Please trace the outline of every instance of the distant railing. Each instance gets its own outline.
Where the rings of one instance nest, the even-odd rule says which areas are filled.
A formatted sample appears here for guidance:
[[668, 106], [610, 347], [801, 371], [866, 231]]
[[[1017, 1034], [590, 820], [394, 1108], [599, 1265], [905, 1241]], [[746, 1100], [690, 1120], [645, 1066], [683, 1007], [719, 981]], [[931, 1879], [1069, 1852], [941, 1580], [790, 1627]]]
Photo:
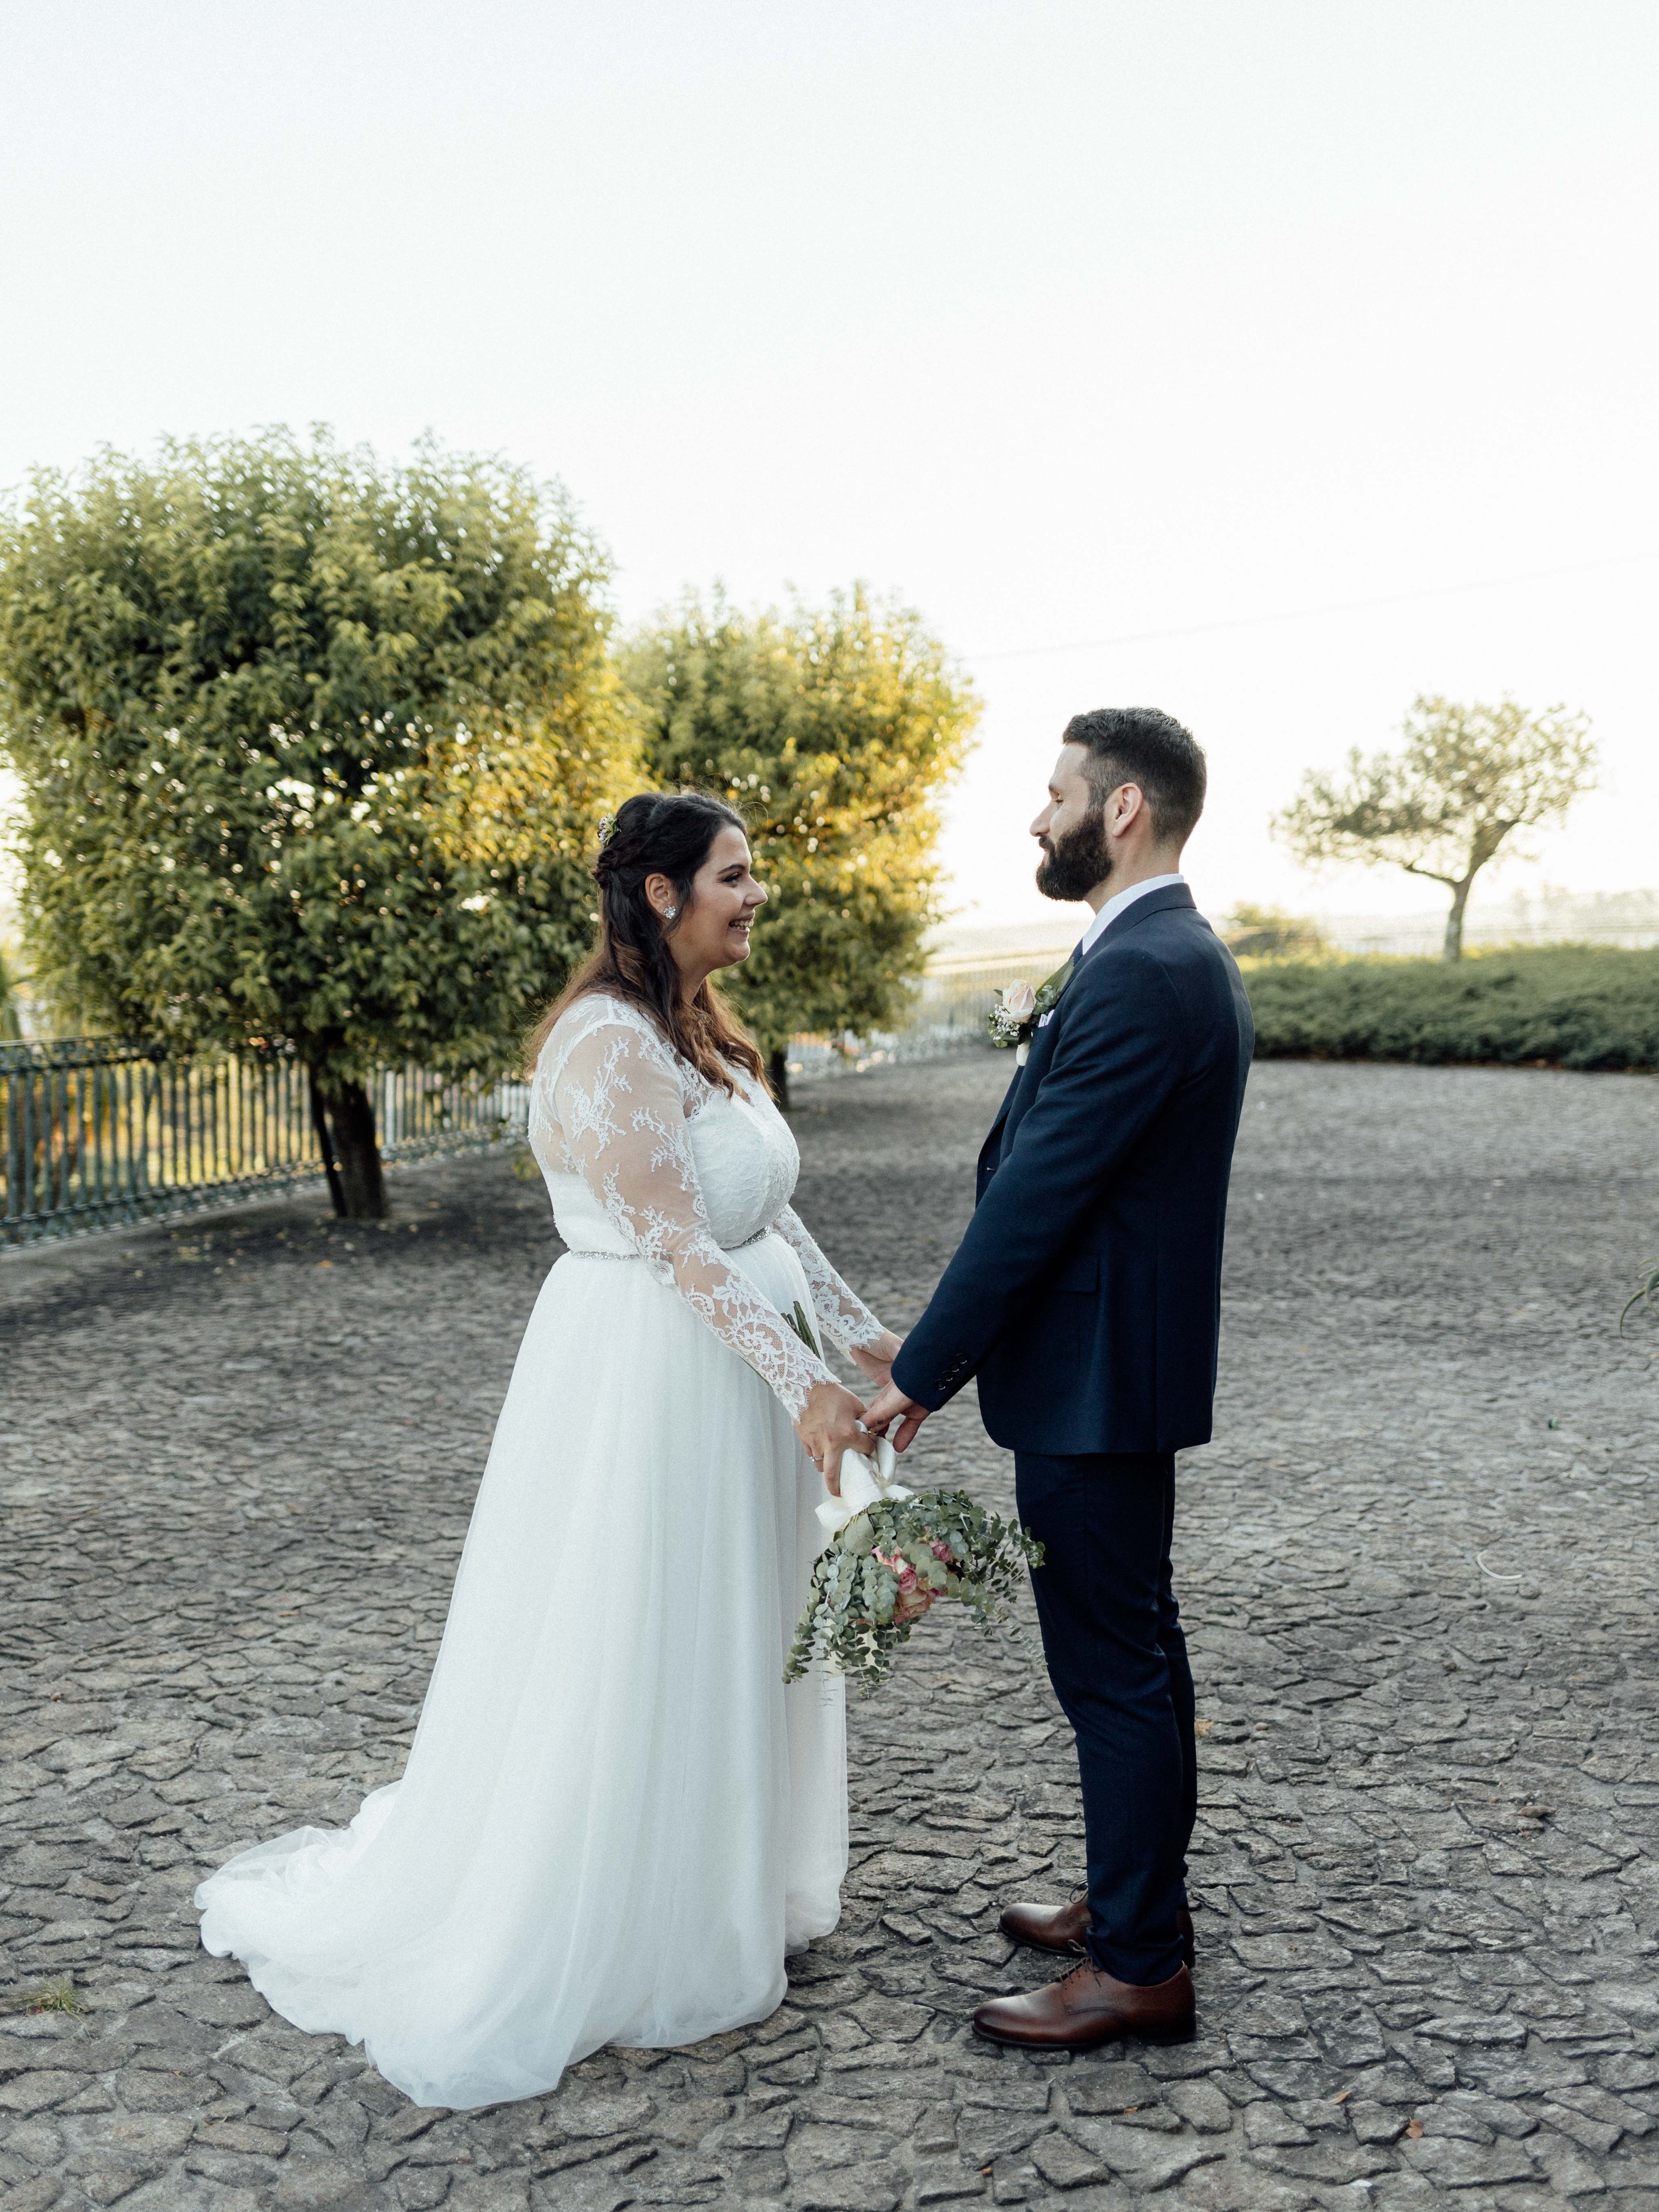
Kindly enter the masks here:
[[1018, 978], [1039, 984], [1068, 957], [1066, 950], [1000, 957], [985, 963], [939, 963], [913, 985], [905, 1018], [895, 1028], [858, 1037], [805, 1035], [792, 1039], [787, 1057], [792, 1072], [810, 1074], [862, 1071], [874, 1066], [935, 1058], [963, 1049], [991, 1047], [986, 1023], [1000, 990]]
[[[94, 1039], [0, 1045], [0, 1244], [23, 1244], [217, 1206], [321, 1180], [325, 1170], [303, 1065], [280, 1052], [198, 1059], [170, 1057], [156, 1048]], [[383, 1160], [398, 1161], [500, 1141], [523, 1133], [528, 1095], [525, 1085], [457, 1079], [407, 1066], [378, 1070], [368, 1081]]]

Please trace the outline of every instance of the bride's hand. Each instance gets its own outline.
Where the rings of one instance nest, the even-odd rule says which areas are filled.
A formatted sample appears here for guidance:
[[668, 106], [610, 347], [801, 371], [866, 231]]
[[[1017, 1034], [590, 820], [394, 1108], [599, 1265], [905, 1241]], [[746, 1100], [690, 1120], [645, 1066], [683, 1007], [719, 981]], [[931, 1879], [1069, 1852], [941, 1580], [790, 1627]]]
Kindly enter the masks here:
[[851, 1357], [857, 1366], [879, 1389], [890, 1383], [890, 1364], [902, 1345], [902, 1339], [887, 1329], [874, 1346], [853, 1349]]
[[876, 1440], [863, 1426], [864, 1405], [854, 1393], [831, 1380], [813, 1385], [795, 1425], [803, 1447], [818, 1466], [831, 1494], [839, 1496], [839, 1475], [842, 1454], [848, 1448], [866, 1455], [874, 1450]]

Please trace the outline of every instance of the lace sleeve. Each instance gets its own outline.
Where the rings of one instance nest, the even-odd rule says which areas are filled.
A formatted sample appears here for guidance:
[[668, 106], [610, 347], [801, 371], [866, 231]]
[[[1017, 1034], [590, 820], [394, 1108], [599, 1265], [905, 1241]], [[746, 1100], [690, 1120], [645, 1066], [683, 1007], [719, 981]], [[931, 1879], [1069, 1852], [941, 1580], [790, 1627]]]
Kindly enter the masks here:
[[814, 1309], [824, 1331], [846, 1351], [873, 1347], [885, 1333], [884, 1325], [868, 1309], [832, 1266], [793, 1208], [787, 1206], [773, 1225], [797, 1253], [811, 1290]]
[[679, 1075], [667, 1047], [629, 1018], [614, 1016], [587, 1026], [538, 1073], [538, 1085], [551, 1089], [547, 1106], [558, 1127], [571, 1172], [578, 1174], [661, 1283], [675, 1291], [708, 1328], [762, 1376], [795, 1419], [815, 1384], [835, 1379], [719, 1246], [710, 1230], [687, 1133]]

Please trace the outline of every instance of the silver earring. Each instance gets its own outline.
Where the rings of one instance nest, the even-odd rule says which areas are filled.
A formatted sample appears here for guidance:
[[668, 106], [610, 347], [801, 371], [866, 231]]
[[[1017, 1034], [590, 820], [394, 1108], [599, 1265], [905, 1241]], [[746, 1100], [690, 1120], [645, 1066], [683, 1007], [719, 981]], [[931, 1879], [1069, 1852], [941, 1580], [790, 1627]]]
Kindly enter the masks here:
[[677, 917], [678, 910], [678, 906], [670, 906], [663, 909], [664, 919], [671, 922]]

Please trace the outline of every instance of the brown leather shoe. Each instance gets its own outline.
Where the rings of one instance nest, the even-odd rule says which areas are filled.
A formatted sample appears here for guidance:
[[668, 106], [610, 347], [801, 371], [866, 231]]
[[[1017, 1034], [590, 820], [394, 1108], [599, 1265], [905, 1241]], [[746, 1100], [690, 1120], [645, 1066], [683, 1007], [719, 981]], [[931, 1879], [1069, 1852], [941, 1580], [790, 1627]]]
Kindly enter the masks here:
[[972, 2022], [978, 2034], [1000, 2044], [1024, 2048], [1085, 2050], [1125, 2036], [1161, 2045], [1191, 2040], [1194, 2033], [1194, 2001], [1191, 1977], [1184, 1965], [1164, 1983], [1146, 1988], [1119, 1983], [1085, 1959], [1058, 1982], [1036, 1992], [988, 2002], [975, 2009]]
[[999, 1922], [1004, 1933], [1018, 1942], [1048, 1951], [1079, 1957], [1085, 1955], [1085, 1939], [1090, 1918], [1086, 1889], [1079, 1889], [1065, 1906], [1054, 1906], [1019, 1901], [1003, 1908]]
[[[1031, 1947], [1074, 1957], [1086, 1956], [1085, 1939], [1090, 1920], [1086, 1889], [1079, 1889], [1066, 1905], [1057, 1907], [1020, 1902], [1005, 1907], [1000, 1916], [1000, 1928], [1011, 1939]], [[1176, 1920], [1184, 1962], [1190, 1972], [1194, 1964], [1194, 1937], [1190, 1911], [1183, 1906], [1177, 1909]]]

